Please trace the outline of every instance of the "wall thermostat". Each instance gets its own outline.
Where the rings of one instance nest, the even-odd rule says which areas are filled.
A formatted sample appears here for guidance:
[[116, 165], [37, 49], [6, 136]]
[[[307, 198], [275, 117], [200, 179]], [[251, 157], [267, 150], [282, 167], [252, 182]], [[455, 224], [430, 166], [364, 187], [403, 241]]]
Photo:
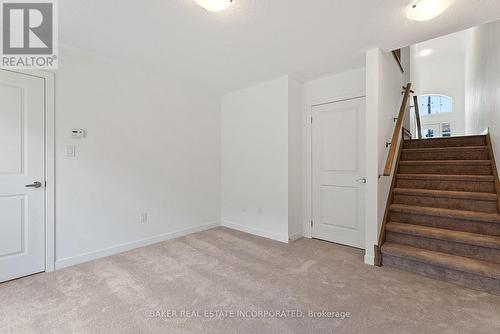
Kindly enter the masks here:
[[71, 132], [71, 137], [75, 139], [80, 139], [85, 137], [86, 131], [83, 129], [72, 129]]

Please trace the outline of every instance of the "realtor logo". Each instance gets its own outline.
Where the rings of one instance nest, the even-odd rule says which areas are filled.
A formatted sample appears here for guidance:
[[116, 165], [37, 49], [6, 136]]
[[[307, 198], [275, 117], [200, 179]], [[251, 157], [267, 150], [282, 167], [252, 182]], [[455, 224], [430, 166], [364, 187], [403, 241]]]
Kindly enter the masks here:
[[18, 1], [4, 0], [1, 2], [2, 14], [2, 54], [1, 68], [7, 68], [12, 69], [17, 68], [28, 69], [32, 68], [52, 69], [57, 68], [57, 36], [56, 3], [50, 0], [42, 1], [37, 0], [25, 1]]

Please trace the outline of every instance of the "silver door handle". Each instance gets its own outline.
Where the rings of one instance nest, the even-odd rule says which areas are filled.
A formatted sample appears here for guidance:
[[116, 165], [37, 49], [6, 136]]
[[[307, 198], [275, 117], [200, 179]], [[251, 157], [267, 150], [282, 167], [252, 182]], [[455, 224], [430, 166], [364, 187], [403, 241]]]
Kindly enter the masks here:
[[367, 179], [365, 178], [360, 178], [362, 179], [358, 179], [356, 182], [360, 183], [365, 184], [367, 183]]
[[38, 188], [42, 187], [42, 183], [37, 181], [32, 184], [27, 185], [24, 187], [33, 188]]

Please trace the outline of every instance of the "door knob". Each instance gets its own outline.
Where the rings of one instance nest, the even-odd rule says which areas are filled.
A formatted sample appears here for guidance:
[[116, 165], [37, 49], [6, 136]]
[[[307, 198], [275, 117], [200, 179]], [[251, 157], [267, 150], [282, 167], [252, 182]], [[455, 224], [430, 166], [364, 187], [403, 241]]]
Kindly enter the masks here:
[[366, 184], [367, 183], [367, 179], [365, 178], [360, 178], [362, 179], [358, 179], [357, 182], [359, 183]]
[[32, 184], [27, 185], [24, 187], [33, 188], [38, 188], [42, 187], [42, 183], [37, 181]]

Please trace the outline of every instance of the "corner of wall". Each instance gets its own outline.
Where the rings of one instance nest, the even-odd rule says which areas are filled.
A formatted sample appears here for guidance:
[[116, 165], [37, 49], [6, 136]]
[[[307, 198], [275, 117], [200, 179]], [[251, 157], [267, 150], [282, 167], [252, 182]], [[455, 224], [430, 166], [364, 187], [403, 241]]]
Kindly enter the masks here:
[[371, 259], [374, 255], [374, 247], [377, 243], [382, 219], [385, 211], [386, 201], [391, 182], [390, 178], [379, 177], [387, 156], [388, 151], [384, 149], [385, 142], [389, 142], [393, 131], [393, 117], [398, 112], [401, 101], [401, 84], [403, 80], [403, 75], [390, 52], [383, 52], [379, 49], [372, 49], [367, 52], [366, 85], [366, 147], [367, 151], [366, 158], [367, 173], [366, 208], [366, 258]]
[[377, 241], [378, 235], [378, 188], [379, 176], [378, 163], [379, 149], [378, 144], [379, 130], [378, 119], [380, 68], [380, 61], [381, 53], [379, 49], [367, 50], [366, 59], [366, 176], [367, 182], [366, 186], [365, 225], [366, 240], [365, 243], [365, 263], [370, 262], [369, 259], [374, 258], [374, 253], [373, 249], [374, 245]]
[[304, 134], [304, 128], [302, 108], [303, 102], [303, 85], [296, 79], [289, 76], [288, 95], [288, 234], [291, 240], [295, 240], [303, 236], [304, 198], [304, 174], [303, 163], [305, 155]]

